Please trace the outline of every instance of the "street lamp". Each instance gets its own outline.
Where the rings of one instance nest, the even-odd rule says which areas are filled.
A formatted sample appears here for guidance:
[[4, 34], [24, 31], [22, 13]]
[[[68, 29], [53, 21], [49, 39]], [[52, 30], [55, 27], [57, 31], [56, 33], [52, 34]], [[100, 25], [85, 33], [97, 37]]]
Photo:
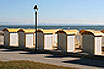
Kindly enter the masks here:
[[37, 51], [37, 29], [38, 17], [38, 8], [36, 4], [33, 9], [34, 9], [35, 13], [35, 28], [36, 32], [35, 39], [35, 51]]

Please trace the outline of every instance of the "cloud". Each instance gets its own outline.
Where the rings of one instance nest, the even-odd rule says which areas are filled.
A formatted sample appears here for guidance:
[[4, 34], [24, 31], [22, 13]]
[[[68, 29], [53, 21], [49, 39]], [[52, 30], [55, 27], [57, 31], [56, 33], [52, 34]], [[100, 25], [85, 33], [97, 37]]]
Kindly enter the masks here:
[[104, 25], [104, 21], [102, 20], [95, 20], [81, 19], [61, 19], [57, 20], [55, 19], [51, 19], [49, 20], [40, 20], [39, 22], [41, 26], [42, 23], [42, 25], [46, 24], [44, 25], [70, 25], [71, 24], [76, 25], [74, 24], [79, 25], [77, 24], [82, 25], [80, 24], [85, 25]]
[[30, 25], [28, 24], [32, 25], [33, 24], [22, 22], [0, 22], [0, 25]]

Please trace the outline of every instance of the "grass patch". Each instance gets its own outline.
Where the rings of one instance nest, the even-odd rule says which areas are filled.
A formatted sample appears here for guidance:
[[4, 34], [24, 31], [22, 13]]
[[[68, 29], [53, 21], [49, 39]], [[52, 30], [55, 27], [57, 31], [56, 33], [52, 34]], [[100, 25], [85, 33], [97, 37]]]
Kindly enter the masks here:
[[22, 61], [11, 61], [3, 62], [5, 61], [0, 61], [0, 69], [74, 69], [76, 68], [67, 67], [59, 66], [48, 64], [47, 64], [36, 62], [24, 60], [20, 60]]

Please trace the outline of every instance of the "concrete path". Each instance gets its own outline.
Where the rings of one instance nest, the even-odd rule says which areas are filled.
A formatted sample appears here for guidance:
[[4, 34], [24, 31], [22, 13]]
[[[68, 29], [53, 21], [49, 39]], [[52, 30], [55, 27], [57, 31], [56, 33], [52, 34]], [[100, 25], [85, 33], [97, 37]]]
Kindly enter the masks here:
[[79, 57], [64, 56], [60, 55], [46, 54], [47, 53], [41, 54], [43, 53], [37, 53], [33, 54], [32, 52], [28, 51], [23, 51], [19, 50], [9, 49], [0, 48], [0, 61], [4, 61], [19, 60], [30, 60], [31, 61], [40, 62], [44, 63], [57, 65], [62, 66], [72, 67], [86, 69], [95, 69], [95, 68], [99, 69], [103, 69], [104, 65], [104, 60], [99, 60], [87, 59], [83, 59]]

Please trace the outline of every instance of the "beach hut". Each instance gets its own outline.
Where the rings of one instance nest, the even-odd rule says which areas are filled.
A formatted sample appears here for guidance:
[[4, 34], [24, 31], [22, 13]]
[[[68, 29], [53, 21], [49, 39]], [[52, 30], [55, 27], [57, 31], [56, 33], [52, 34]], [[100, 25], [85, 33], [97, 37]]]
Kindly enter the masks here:
[[18, 47], [18, 43], [19, 39], [18, 41], [19, 37], [18, 39], [18, 33], [16, 32], [20, 29], [16, 29], [12, 28], [11, 29], [9, 28], [5, 28], [4, 30], [3, 28], [4, 34], [4, 46], [7, 47], [13, 46], [14, 47]]
[[19, 39], [19, 48], [35, 48], [35, 40], [34, 42], [35, 38], [34, 36], [35, 36], [34, 32], [35, 34], [35, 29], [20, 29], [19, 31], [18, 29]]
[[[104, 51], [104, 35], [102, 38], [102, 47]], [[101, 30], [102, 33], [104, 33], [104, 30]]]
[[[34, 29], [21, 29], [18, 31], [19, 37], [19, 48], [24, 48], [22, 49], [27, 48], [35, 48], [35, 34], [36, 30]], [[43, 50], [43, 32], [41, 30], [37, 30], [37, 40], [38, 38], [37, 43], [38, 49], [41, 50], [39, 49]]]
[[4, 45], [4, 32], [2, 31], [0, 31], [0, 45]]
[[75, 47], [76, 39], [75, 41], [76, 37], [76, 34], [79, 33], [74, 30], [60, 30], [56, 32], [58, 36], [58, 49], [63, 51], [61, 52], [63, 53], [70, 52], [74, 52], [75, 51]]
[[60, 29], [45, 29], [43, 30], [44, 36], [44, 49], [47, 50], [51, 50], [55, 49], [56, 46], [57, 48], [57, 41], [58, 43], [57, 38], [58, 37], [57, 34], [54, 32], [56, 32]]
[[88, 53], [90, 55], [101, 55], [102, 53], [102, 38], [104, 34], [102, 32], [93, 30], [84, 30], [81, 32], [82, 36], [82, 44], [83, 52]]
[[80, 47], [80, 35], [78, 30], [74, 29], [69, 29], [71, 30], [66, 30], [64, 31], [68, 34], [74, 34], [75, 38], [75, 49], [79, 49]]

